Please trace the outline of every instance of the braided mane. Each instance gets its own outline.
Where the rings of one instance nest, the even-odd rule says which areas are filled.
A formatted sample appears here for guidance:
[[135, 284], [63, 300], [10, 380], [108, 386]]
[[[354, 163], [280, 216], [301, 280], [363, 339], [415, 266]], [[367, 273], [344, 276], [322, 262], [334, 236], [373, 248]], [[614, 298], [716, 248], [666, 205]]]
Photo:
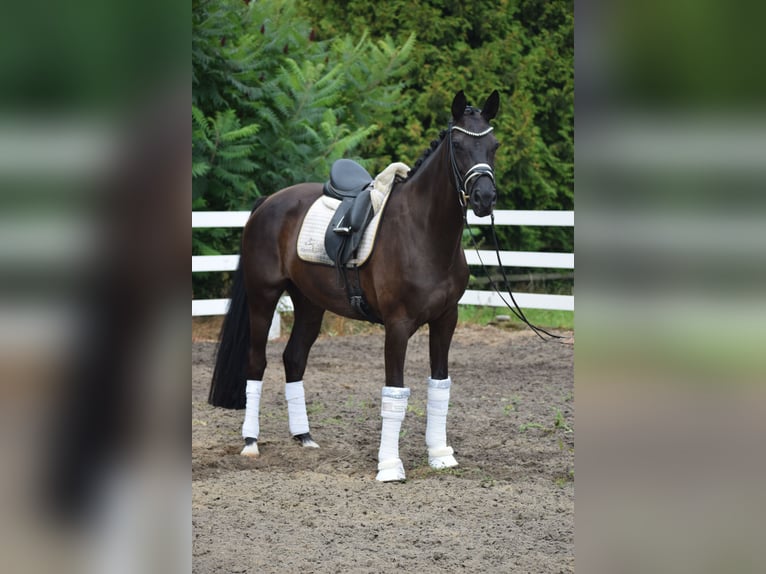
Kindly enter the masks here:
[[[409, 180], [417, 171], [419, 168], [425, 161], [435, 150], [446, 136], [450, 130], [446, 129], [439, 132], [438, 139], [431, 141], [430, 146], [416, 162], [409, 172], [405, 181]], [[465, 112], [466, 115], [470, 115], [482, 112], [479, 109], [471, 106], [467, 106]]]
[[448, 134], [448, 130], [444, 129], [439, 134], [438, 139], [431, 141], [430, 146], [415, 163], [408, 173], [407, 177], [404, 181], [409, 180], [417, 171], [425, 161], [435, 150], [443, 140], [446, 136]]

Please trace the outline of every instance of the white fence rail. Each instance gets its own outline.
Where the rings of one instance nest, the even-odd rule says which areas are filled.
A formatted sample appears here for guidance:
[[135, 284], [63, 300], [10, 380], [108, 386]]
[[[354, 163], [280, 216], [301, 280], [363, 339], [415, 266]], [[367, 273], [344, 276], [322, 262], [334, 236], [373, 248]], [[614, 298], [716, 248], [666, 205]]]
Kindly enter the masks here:
[[[495, 212], [495, 225], [553, 226], [574, 227], [574, 211], [532, 211], [500, 210]], [[502, 266], [533, 268], [574, 269], [574, 253], [557, 253], [501, 251], [500, 255]], [[249, 216], [249, 211], [234, 212], [192, 212], [192, 228], [243, 227]], [[574, 311], [574, 296], [524, 293], [514, 293], [517, 303], [524, 308]], [[218, 272], [236, 270], [239, 255], [221, 255], [217, 256], [192, 256], [192, 272]], [[468, 290], [460, 300], [461, 304], [504, 307], [505, 303], [499, 295], [492, 291]], [[225, 315], [229, 299], [212, 299], [208, 300], [192, 300], [192, 316]], [[466, 250], [466, 259], [470, 265], [478, 265], [482, 262], [488, 266], [497, 265], [497, 256], [493, 250]], [[469, 211], [468, 219], [469, 225], [490, 225], [490, 217], [479, 218]], [[286, 295], [281, 300], [277, 311], [292, 311], [292, 303]], [[272, 326], [271, 336], [278, 335], [279, 323], [278, 319]], [[275, 319], [279, 318], [275, 311]], [[504, 294], [505, 300], [510, 299]]]

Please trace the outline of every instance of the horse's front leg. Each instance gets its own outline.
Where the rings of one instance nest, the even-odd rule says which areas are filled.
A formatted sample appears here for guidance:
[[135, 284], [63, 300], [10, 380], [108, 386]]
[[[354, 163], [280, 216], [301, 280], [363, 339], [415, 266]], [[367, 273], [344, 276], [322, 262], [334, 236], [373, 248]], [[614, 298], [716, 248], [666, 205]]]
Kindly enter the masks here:
[[399, 435], [406, 412], [410, 389], [404, 386], [404, 364], [408, 340], [415, 330], [414, 324], [408, 320], [386, 323], [385, 342], [385, 361], [386, 383], [382, 390], [381, 405], [382, 428], [380, 446], [378, 454], [378, 471], [376, 479], [383, 482], [398, 481], [405, 480], [405, 474], [402, 462], [399, 456]]
[[452, 338], [457, 322], [458, 315], [457, 306], [449, 310], [438, 319], [429, 323], [429, 343], [431, 374], [428, 380], [427, 418], [426, 427], [426, 443], [428, 450], [429, 465], [433, 468], [439, 469], [457, 466], [457, 462], [453, 455], [453, 449], [447, 445], [446, 430], [446, 422], [449, 404], [451, 381], [448, 372], [448, 356]]

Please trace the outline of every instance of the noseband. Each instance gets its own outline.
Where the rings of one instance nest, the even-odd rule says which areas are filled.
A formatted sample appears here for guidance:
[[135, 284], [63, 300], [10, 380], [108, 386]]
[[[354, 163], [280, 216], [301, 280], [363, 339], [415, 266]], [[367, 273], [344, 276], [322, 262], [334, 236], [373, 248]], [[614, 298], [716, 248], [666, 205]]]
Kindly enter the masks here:
[[460, 205], [462, 209], [466, 209], [471, 195], [466, 192], [470, 182], [483, 176], [490, 177], [494, 186], [495, 180], [494, 173], [492, 168], [489, 164], [483, 163], [478, 163], [467, 170], [465, 174], [461, 176], [456, 163], [452, 138], [452, 132], [455, 130], [473, 137], [482, 137], [490, 133], [494, 129], [491, 126], [481, 132], [473, 132], [458, 126], [453, 126], [450, 121], [449, 132], [449, 138], [450, 160]]

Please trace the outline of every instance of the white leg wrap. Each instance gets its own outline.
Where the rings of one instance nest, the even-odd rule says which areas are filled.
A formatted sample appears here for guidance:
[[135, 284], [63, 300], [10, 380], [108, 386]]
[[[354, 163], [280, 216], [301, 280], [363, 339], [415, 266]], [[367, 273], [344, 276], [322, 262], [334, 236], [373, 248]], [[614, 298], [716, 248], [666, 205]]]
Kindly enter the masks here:
[[[259, 436], [259, 408], [263, 382], [254, 380], [248, 380], [246, 386], [246, 398], [245, 417], [242, 429], [242, 434], [243, 438], [250, 438], [257, 439]], [[253, 442], [252, 444], [246, 445], [241, 454], [247, 456], [258, 456], [259, 453], [257, 443]]]
[[381, 410], [382, 424], [380, 448], [378, 455], [379, 464], [376, 480], [384, 482], [391, 481], [400, 481], [405, 479], [405, 474], [402, 462], [399, 457], [399, 435], [406, 412], [410, 388], [383, 387], [382, 393]]
[[304, 390], [303, 381], [298, 381], [285, 384], [285, 398], [287, 402], [290, 433], [294, 436], [307, 433], [309, 432], [309, 425], [307, 415]]
[[453, 449], [447, 445], [446, 434], [446, 421], [448, 413], [451, 379], [436, 380], [429, 377], [428, 382], [428, 390], [426, 436], [426, 443], [428, 450], [430, 467], [439, 469], [457, 466], [457, 462], [453, 455]]

